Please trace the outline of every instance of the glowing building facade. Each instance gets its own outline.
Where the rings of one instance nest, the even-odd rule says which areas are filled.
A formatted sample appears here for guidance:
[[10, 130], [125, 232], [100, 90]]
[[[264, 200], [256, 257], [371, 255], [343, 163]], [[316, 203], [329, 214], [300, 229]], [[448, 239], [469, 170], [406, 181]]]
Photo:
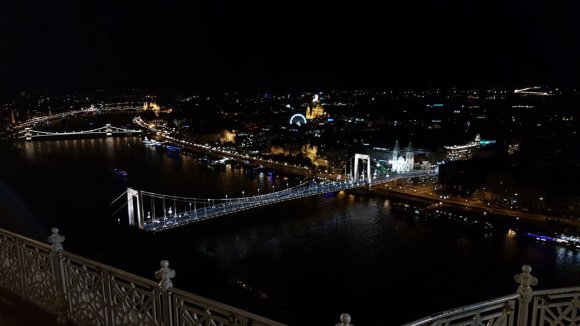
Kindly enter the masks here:
[[154, 102], [145, 102], [144, 101], [143, 110], [150, 110], [155, 112], [159, 112], [160, 111], [160, 107]]
[[474, 151], [480, 147], [480, 143], [481, 139], [478, 133], [473, 141], [463, 145], [459, 145], [445, 146], [444, 147], [447, 152], [447, 157], [449, 161], [465, 160], [470, 159], [473, 155]]
[[414, 150], [411, 142], [410, 141], [408, 147], [404, 151], [401, 151], [398, 140], [397, 139], [394, 147], [392, 155], [391, 166], [392, 171], [396, 173], [404, 173], [412, 171], [414, 168]]
[[314, 95], [314, 97], [311, 105], [307, 105], [306, 112], [306, 116], [305, 114], [307, 120], [324, 117], [325, 114], [324, 109], [320, 103], [318, 95]]

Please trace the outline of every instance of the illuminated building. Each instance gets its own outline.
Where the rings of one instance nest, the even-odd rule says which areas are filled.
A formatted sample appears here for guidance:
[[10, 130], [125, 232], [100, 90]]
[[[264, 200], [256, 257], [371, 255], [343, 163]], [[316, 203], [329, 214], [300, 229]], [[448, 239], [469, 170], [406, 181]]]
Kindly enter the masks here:
[[447, 157], [449, 161], [465, 160], [470, 159], [473, 155], [474, 151], [479, 148], [481, 139], [478, 133], [473, 141], [463, 145], [444, 146], [447, 152]]
[[160, 111], [160, 107], [154, 102], [144, 102], [143, 109], [144, 110], [150, 110], [156, 112]]
[[313, 162], [315, 162], [318, 156], [318, 146], [309, 144], [306, 144], [302, 146], [301, 152], [304, 156], [308, 158]]
[[412, 171], [414, 167], [414, 150], [411, 141], [410, 141], [408, 146], [405, 150], [405, 155], [399, 155], [401, 152], [398, 140], [397, 139], [393, 150], [391, 163], [392, 171], [396, 173], [404, 173]]
[[225, 143], [235, 143], [236, 141], [236, 137], [237, 131], [235, 130], [229, 131], [231, 130], [225, 130], [221, 133], [220, 138], [220, 142]]
[[319, 100], [319, 99], [318, 95], [314, 95], [313, 102], [312, 100], [312, 105], [307, 105], [306, 111], [306, 115], [305, 115], [308, 120], [322, 117], [325, 115], [324, 110]]
[[171, 113], [173, 109], [169, 108], [164, 110], [161, 110], [161, 108], [159, 105], [152, 101], [150, 102], [145, 101], [143, 106], [143, 110], [145, 111], [150, 110], [155, 113], [155, 116], [158, 117], [160, 113]]

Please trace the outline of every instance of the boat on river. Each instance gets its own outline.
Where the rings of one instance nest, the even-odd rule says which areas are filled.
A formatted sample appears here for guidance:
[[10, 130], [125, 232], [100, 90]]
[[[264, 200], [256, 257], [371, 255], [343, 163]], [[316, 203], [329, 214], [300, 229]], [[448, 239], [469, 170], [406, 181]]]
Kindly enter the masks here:
[[146, 136], [143, 141], [143, 143], [147, 146], [160, 146], [162, 143], [153, 139], [148, 139]]
[[173, 152], [180, 152], [181, 150], [181, 148], [177, 146], [169, 145], [167, 145], [166, 148], [168, 151]]
[[115, 169], [111, 169], [112, 172], [118, 176], [125, 177], [127, 177], [129, 173], [124, 170], [122, 170], [114, 168]]
[[554, 236], [549, 236], [540, 234], [532, 233], [526, 233], [526, 236], [534, 238], [539, 241], [553, 243], [564, 246], [574, 249], [580, 249], [580, 236], [574, 236], [562, 234], [557, 234]]

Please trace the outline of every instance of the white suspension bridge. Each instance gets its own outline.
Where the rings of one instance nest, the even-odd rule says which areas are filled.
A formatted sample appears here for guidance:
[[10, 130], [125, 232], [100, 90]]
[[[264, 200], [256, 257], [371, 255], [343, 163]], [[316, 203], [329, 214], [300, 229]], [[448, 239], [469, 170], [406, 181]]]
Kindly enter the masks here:
[[30, 141], [34, 138], [45, 137], [70, 136], [81, 135], [102, 135], [111, 136], [116, 135], [139, 134], [143, 131], [139, 130], [135, 130], [122, 128], [113, 126], [111, 124], [107, 124], [102, 127], [89, 130], [78, 131], [64, 132], [54, 132], [33, 130], [32, 128], [28, 127], [19, 132], [18, 138], [23, 139]]
[[222, 198], [197, 198], [177, 196], [156, 193], [129, 188], [110, 204], [112, 205], [126, 195], [127, 200], [114, 214], [127, 205], [129, 224], [148, 231], [157, 232], [246, 210], [296, 199], [356, 188], [370, 187], [375, 184], [380, 184], [399, 179], [435, 175], [433, 170], [418, 170], [407, 173], [397, 174], [388, 174], [386, 167], [371, 159], [369, 155], [357, 154], [345, 164], [345, 175], [334, 180], [312, 181], [303, 183], [274, 192], [252, 196], [245, 196], [242, 191], [242, 197], [230, 198], [226, 195]]

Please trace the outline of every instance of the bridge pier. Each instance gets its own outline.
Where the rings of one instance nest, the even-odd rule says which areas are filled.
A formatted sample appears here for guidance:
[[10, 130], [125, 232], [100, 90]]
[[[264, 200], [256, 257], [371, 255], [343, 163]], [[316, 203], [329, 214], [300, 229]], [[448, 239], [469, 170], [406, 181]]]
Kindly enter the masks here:
[[112, 136], [112, 131], [111, 124], [109, 123], [107, 123], [105, 127], [106, 136]]

